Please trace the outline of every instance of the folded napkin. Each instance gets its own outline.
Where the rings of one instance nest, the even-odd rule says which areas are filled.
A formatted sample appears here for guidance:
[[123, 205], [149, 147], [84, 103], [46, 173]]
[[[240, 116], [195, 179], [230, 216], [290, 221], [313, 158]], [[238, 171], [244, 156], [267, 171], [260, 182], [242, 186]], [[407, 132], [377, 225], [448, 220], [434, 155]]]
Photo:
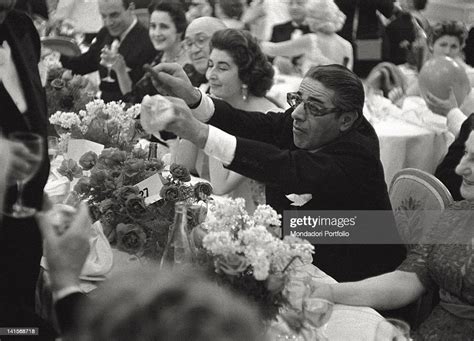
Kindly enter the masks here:
[[52, 168], [47, 182], [45, 186], [44, 191], [48, 196], [50, 200], [54, 203], [61, 203], [69, 192], [70, 192], [71, 184], [67, 177], [63, 176], [57, 172], [56, 168]]
[[[88, 281], [100, 281], [105, 279], [105, 275], [112, 269], [113, 263], [113, 255], [111, 247], [101, 228], [100, 222], [97, 222], [92, 225], [92, 233], [89, 241], [90, 245], [90, 251], [82, 270], [80, 277], [81, 280]], [[47, 262], [44, 256], [41, 261], [41, 265], [44, 269], [48, 269]], [[84, 288], [89, 288], [90, 285], [85, 284]], [[91, 291], [86, 289], [85, 291]]]

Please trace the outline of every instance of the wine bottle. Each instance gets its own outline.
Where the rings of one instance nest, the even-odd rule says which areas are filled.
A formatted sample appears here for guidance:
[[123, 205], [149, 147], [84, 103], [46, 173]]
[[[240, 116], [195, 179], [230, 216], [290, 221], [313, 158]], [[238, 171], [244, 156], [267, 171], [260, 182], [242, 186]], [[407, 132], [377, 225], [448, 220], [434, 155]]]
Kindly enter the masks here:
[[168, 239], [161, 261], [160, 265], [162, 268], [165, 264], [172, 265], [178, 265], [186, 263], [192, 263], [194, 256], [190, 242], [187, 229], [187, 210], [185, 202], [177, 202], [175, 205], [175, 210], [174, 221], [170, 228]]
[[151, 142], [149, 143], [148, 156], [148, 160], [155, 159], [157, 159], [158, 158], [157, 153], [157, 143], [155, 142]]

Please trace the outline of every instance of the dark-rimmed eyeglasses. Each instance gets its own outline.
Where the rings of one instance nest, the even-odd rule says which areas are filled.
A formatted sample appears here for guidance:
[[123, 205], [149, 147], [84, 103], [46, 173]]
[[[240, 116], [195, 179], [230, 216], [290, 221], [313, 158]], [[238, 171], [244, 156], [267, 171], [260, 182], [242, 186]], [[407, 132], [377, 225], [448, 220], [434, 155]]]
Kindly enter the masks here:
[[210, 37], [206, 35], [201, 35], [194, 39], [194, 40], [187, 38], [183, 40], [183, 45], [186, 50], [191, 49], [193, 45], [201, 49], [204, 48], [209, 41]]
[[313, 102], [309, 101], [304, 101], [299, 93], [295, 92], [288, 92], [287, 95], [287, 102], [293, 110], [297, 108], [302, 102], [304, 106], [305, 113], [310, 115], [314, 117], [320, 117], [339, 112], [339, 110], [335, 108], [325, 108]]

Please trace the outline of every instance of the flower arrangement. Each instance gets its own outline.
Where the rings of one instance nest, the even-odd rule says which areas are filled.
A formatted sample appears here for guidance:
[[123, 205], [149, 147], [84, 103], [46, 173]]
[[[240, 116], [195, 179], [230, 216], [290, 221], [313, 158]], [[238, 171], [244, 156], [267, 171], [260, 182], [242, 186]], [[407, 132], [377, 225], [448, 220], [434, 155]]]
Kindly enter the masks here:
[[253, 215], [249, 216], [245, 209], [245, 200], [240, 198], [236, 199], [227, 198], [216, 202], [210, 210], [211, 218], [202, 225], [207, 232], [202, 241], [202, 249], [198, 257], [198, 263], [208, 269], [209, 275], [222, 285], [229, 287], [246, 296], [258, 304], [265, 319], [269, 320], [275, 317], [281, 307], [287, 303], [283, 290], [288, 279], [288, 275], [294, 268], [296, 264], [303, 262], [310, 262], [314, 248], [308, 241], [288, 236], [281, 240], [274, 230], [281, 228], [280, 216], [269, 205], [259, 205]]
[[[140, 257], [144, 256], [155, 259], [160, 258], [166, 244], [169, 228], [173, 221], [175, 201], [184, 200], [189, 204], [196, 204], [200, 202], [207, 202], [208, 198], [212, 191], [208, 183], [198, 183], [193, 186], [189, 184], [190, 176], [187, 169], [179, 165], [172, 164], [168, 175], [161, 178], [164, 184], [161, 190], [161, 199], [149, 205], [145, 201], [136, 184], [155, 174], [163, 171], [163, 162], [156, 159], [147, 160], [147, 152], [139, 148], [133, 149], [130, 153], [114, 148], [103, 149], [99, 156], [92, 152], [85, 153], [79, 160], [79, 166], [73, 160], [65, 160], [58, 171], [68, 174], [77, 174], [77, 167], [81, 168], [82, 176], [74, 187], [74, 193], [79, 200], [87, 200], [94, 220], [99, 220], [110, 243], [120, 250]], [[204, 220], [205, 214], [201, 205], [189, 208], [188, 221], [190, 226], [195, 226]]]
[[47, 81], [45, 86], [48, 109], [48, 116], [50, 116], [57, 112], [77, 112], [80, 110], [84, 109], [87, 103], [94, 99], [97, 90], [87, 77], [79, 75], [72, 75], [71, 71], [65, 69], [58, 65], [52, 64], [45, 66], [48, 68], [47, 75]]
[[102, 100], [97, 99], [90, 102], [85, 105], [85, 110], [79, 110], [78, 113], [61, 111], [55, 112], [49, 119], [50, 123], [56, 126], [61, 139], [66, 140], [70, 138], [86, 139], [98, 143], [102, 144], [107, 148], [112, 147], [119, 148], [123, 150], [130, 150], [134, 144], [141, 137], [143, 132], [137, 124], [136, 119], [140, 111], [140, 105], [135, 105], [128, 108], [124, 102], [112, 102], [106, 103]]

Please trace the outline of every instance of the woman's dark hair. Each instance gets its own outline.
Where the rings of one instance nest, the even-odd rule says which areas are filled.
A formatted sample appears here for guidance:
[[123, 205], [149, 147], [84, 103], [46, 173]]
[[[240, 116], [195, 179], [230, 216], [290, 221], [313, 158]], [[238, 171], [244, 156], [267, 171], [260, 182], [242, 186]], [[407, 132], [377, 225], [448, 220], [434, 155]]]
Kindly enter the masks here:
[[468, 31], [465, 25], [460, 21], [444, 21], [433, 25], [429, 41], [430, 45], [434, 45], [437, 40], [443, 36], [453, 36], [459, 39], [461, 47], [464, 46], [467, 36]]
[[255, 96], [259, 97], [263, 97], [273, 84], [274, 69], [261, 49], [256, 38], [246, 31], [234, 29], [226, 29], [215, 32], [212, 37], [210, 44], [211, 50], [215, 48], [229, 53], [238, 68], [238, 74], [241, 81], [248, 86], [249, 92]]
[[148, 8], [148, 12], [149, 10], [150, 15], [156, 11], [164, 12], [168, 13], [172, 20], [176, 28], [177, 32], [181, 34], [181, 39], [183, 39], [185, 31], [187, 27], [187, 21], [184, 10], [182, 6], [179, 2], [174, 2], [167, 0], [169, 1], [153, 2]]

